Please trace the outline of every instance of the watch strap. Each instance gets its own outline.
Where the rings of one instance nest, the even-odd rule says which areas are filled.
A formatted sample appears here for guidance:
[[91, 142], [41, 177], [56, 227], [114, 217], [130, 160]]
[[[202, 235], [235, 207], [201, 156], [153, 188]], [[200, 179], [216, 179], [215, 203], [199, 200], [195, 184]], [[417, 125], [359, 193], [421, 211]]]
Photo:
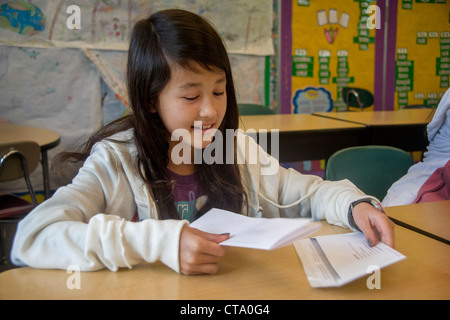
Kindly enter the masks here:
[[356, 205], [360, 203], [365, 202], [370, 204], [379, 211], [383, 213], [385, 213], [384, 209], [381, 203], [372, 198], [363, 198], [358, 200], [351, 203], [350, 206], [348, 216], [349, 223], [351, 227], [357, 229], [355, 230], [361, 231], [357, 225], [356, 224], [353, 217], [353, 209]]

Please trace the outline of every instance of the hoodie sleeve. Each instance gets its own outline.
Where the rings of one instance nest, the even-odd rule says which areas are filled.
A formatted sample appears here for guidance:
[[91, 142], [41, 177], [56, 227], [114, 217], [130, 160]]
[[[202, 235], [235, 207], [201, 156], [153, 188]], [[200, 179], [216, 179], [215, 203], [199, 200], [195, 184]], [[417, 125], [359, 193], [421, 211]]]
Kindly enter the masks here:
[[328, 223], [344, 227], [354, 228], [349, 219], [349, 212], [351, 204], [356, 201], [369, 198], [376, 200], [378, 199], [366, 195], [348, 180], [334, 181], [326, 181], [317, 176], [302, 174], [292, 169], [287, 170], [280, 167], [280, 179], [278, 199], [278, 205], [280, 209], [280, 215], [288, 217], [310, 217], [314, 220], [326, 220]]
[[136, 206], [129, 182], [113, 150], [105, 144], [99, 143], [95, 148], [71, 184], [61, 188], [51, 198], [40, 205], [19, 223], [11, 255], [13, 263], [20, 266], [29, 266], [39, 268], [67, 269], [70, 265], [75, 265], [85, 272], [106, 268], [115, 271], [122, 267], [131, 267], [137, 263], [161, 261], [178, 272], [179, 268], [178, 253], [180, 232], [186, 222], [171, 220], [162, 221], [153, 219], [136, 222], [130, 221], [136, 211]]
[[262, 211], [262, 217], [285, 217], [289, 218], [304, 217], [310, 217], [314, 220], [326, 220], [331, 224], [354, 228], [349, 219], [350, 206], [353, 202], [363, 199], [378, 199], [366, 195], [348, 180], [334, 181], [326, 181], [317, 176], [302, 174], [294, 170], [281, 167], [276, 159], [268, 154], [252, 139], [247, 139], [246, 143], [249, 148], [249, 154], [255, 153], [260, 161], [256, 164], [252, 164], [247, 161], [247, 167], [250, 174], [244, 176], [245, 184], [249, 190], [249, 205], [256, 208], [250, 208], [249, 212]]

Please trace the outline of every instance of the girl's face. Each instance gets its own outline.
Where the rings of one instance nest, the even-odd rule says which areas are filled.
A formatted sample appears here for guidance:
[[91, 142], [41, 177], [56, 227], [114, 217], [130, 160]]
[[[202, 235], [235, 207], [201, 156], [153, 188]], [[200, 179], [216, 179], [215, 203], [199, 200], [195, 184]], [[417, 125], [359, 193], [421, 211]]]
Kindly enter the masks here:
[[[217, 69], [210, 71], [197, 66], [197, 72], [194, 72], [177, 65], [171, 68], [171, 77], [164, 89], [160, 92], [158, 106], [156, 111], [172, 137], [179, 136], [183, 136], [183, 143], [186, 143], [193, 147], [198, 149], [207, 147], [211, 142], [214, 134], [220, 126], [224, 117], [227, 107], [226, 80], [226, 75], [224, 71]], [[180, 142], [174, 141], [169, 137], [169, 145], [171, 149]]]

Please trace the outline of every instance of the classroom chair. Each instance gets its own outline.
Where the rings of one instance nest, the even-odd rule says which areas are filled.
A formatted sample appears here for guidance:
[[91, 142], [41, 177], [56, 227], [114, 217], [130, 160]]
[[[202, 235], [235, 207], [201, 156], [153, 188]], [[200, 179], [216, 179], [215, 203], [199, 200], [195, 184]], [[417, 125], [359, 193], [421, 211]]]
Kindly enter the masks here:
[[31, 203], [11, 193], [8, 193], [0, 195], [0, 272], [15, 267], [11, 264], [9, 257], [18, 222], [37, 205], [36, 197], [31, 183], [29, 174], [35, 170], [40, 160], [40, 146], [35, 142], [24, 141], [15, 143], [0, 144], [0, 182], [11, 181], [22, 178], [24, 178], [29, 192], [33, 203]]
[[388, 190], [393, 183], [406, 174], [408, 170], [414, 163], [412, 157], [406, 152], [397, 148], [386, 146], [374, 146], [349, 147], [336, 152], [327, 161], [325, 173], [325, 179], [333, 181], [347, 179], [354, 183], [357, 187], [365, 193], [377, 197], [380, 201], [384, 198]]
[[344, 87], [342, 90], [342, 95], [343, 99], [347, 106], [347, 111], [350, 111], [350, 107], [354, 107], [359, 108], [362, 112], [366, 108], [372, 106], [374, 102], [374, 98], [372, 93], [366, 89], [350, 87]]
[[267, 115], [274, 114], [273, 110], [265, 106], [256, 104], [238, 104], [239, 115]]

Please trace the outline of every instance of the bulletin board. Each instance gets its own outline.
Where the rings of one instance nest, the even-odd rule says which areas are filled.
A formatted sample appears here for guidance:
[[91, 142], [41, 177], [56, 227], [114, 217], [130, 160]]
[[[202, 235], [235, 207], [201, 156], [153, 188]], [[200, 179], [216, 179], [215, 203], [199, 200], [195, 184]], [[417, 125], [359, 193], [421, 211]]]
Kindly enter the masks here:
[[397, 11], [396, 61], [395, 84], [395, 108], [400, 108], [406, 105], [424, 104], [436, 107], [440, 99], [449, 87], [450, 65], [450, 2], [445, 0], [427, 1], [399, 0]]
[[292, 0], [292, 77], [291, 82], [292, 90], [291, 113], [306, 113], [336, 110], [340, 110], [346, 107], [341, 94], [343, 86], [352, 86], [367, 89], [372, 92], [374, 88], [375, 30], [367, 28], [367, 20], [369, 16], [366, 9], [372, 4], [376, 4], [376, 1], [367, 1], [347, 0], [343, 1], [325, 0]]
[[[0, 1], [0, 43], [5, 43], [9, 45], [32, 46], [53, 46], [76, 47], [117, 50], [127, 50], [131, 29], [136, 21], [156, 11], [171, 8], [182, 8], [196, 13], [213, 22], [224, 38], [230, 53], [265, 55], [270, 55], [274, 53], [272, 41], [272, 0], [246, 0], [222, 1], [200, 0], [155, 0], [151, 1], [135, 0], [122, 1], [118, 0], [103, 1], [81, 0], [42, 0], [22, 1]], [[70, 5], [75, 5], [80, 11], [79, 25], [76, 29], [68, 28], [68, 21], [75, 12], [70, 10]]]
[[[174, 8], [181, 8], [197, 13], [212, 22], [225, 40], [228, 52], [234, 56], [232, 60], [237, 78], [242, 85], [238, 95], [241, 101], [266, 104], [267, 95], [265, 91], [266, 81], [266, 57], [274, 55], [273, 34], [273, 0], [236, 0], [232, 1], [190, 0], [158, 0], [148, 1], [136, 0], [122, 1], [118, 0], [104, 1], [79, 0], [73, 1], [58, 0], [4, 1], [0, 0], [0, 45], [12, 46], [31, 49], [23, 49], [38, 57], [38, 49], [53, 48], [73, 48], [82, 49], [86, 56], [98, 69], [103, 79], [113, 91], [116, 98], [126, 106], [127, 95], [122, 74], [131, 30], [135, 22], [159, 10]], [[79, 8], [79, 19], [75, 28], [69, 28], [68, 23], [74, 21], [73, 16], [74, 12], [68, 8], [73, 5]], [[244, 81], [240, 75], [247, 75]]]

